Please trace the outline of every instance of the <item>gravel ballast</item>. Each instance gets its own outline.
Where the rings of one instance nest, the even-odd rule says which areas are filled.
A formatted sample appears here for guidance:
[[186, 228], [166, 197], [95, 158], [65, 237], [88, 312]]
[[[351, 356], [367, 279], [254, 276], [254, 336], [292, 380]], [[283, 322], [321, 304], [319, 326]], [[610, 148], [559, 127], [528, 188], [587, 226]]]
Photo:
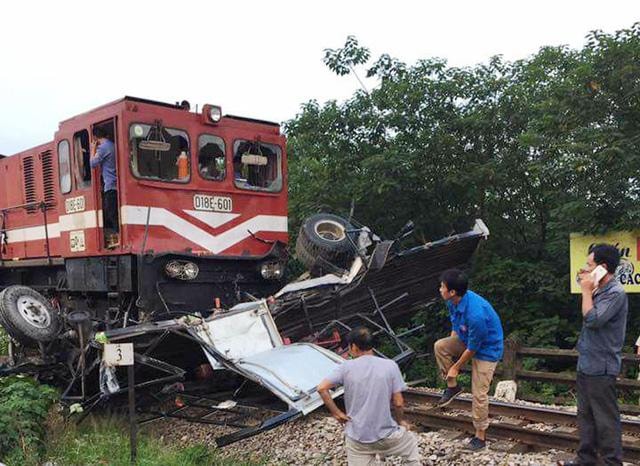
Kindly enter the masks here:
[[[251, 438], [236, 443], [222, 449], [223, 455], [240, 459], [267, 460], [268, 465], [325, 465], [346, 466], [346, 454], [344, 448], [343, 429], [337, 421], [320, 413], [315, 413], [305, 418], [302, 418]], [[480, 452], [471, 452], [463, 449], [466, 439], [459, 434], [445, 431], [418, 433], [424, 465], [485, 465], [522, 466], [555, 465], [558, 458], [566, 459], [572, 455], [554, 450], [537, 453], [510, 453], [506, 450], [514, 445], [501, 442], [489, 442], [489, 448]], [[215, 445], [215, 437], [230, 431], [221, 427], [194, 424], [179, 420], [166, 420], [156, 423], [153, 429], [167, 441], [183, 444], [205, 443], [211, 445]], [[388, 459], [384, 464], [389, 465], [402, 464], [398, 459]]]

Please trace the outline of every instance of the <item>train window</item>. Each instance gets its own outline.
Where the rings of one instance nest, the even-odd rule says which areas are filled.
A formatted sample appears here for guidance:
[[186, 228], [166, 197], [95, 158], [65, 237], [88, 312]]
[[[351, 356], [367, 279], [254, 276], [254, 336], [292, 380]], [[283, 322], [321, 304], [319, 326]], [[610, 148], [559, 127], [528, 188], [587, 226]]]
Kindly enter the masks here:
[[190, 180], [190, 155], [188, 134], [183, 130], [163, 127], [159, 124], [153, 125], [135, 123], [130, 126], [130, 134], [131, 168], [135, 176], [146, 179], [185, 183]]
[[282, 186], [282, 171], [281, 166], [282, 152], [279, 146], [252, 141], [240, 140], [235, 142], [234, 147], [234, 156], [233, 160], [235, 185], [242, 189], [276, 192], [281, 190]]
[[198, 143], [198, 167], [200, 175], [204, 178], [212, 180], [224, 180], [226, 172], [225, 147], [224, 142], [220, 137], [207, 134], [199, 136]]
[[59, 175], [60, 189], [62, 194], [68, 194], [71, 190], [71, 174], [70, 151], [69, 143], [67, 140], [63, 140], [58, 143], [58, 153]]
[[74, 162], [73, 171], [77, 189], [83, 189], [91, 186], [90, 150], [89, 143], [89, 134], [87, 130], [83, 130], [74, 134], [73, 141]]

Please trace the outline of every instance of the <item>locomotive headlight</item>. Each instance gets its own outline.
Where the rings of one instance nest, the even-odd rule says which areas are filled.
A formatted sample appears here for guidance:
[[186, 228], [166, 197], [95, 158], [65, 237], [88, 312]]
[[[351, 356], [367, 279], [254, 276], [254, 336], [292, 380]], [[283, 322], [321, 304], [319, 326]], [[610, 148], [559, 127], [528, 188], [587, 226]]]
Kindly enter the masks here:
[[203, 123], [207, 124], [216, 125], [221, 121], [222, 115], [222, 110], [220, 106], [208, 104], [204, 104], [202, 111], [201, 116]]
[[192, 280], [198, 277], [199, 272], [199, 268], [196, 263], [190, 262], [173, 260], [168, 262], [165, 266], [165, 272], [169, 277], [178, 279], [183, 280]]
[[186, 262], [183, 267], [183, 277], [185, 277], [181, 279], [189, 280], [193, 280], [198, 276], [199, 272], [199, 267], [194, 263], [190, 262]]
[[183, 270], [183, 265], [178, 261], [169, 261], [165, 266], [165, 271], [167, 275], [168, 276], [172, 278], [178, 278], [181, 274]]
[[275, 280], [282, 278], [284, 272], [284, 268], [282, 264], [278, 262], [273, 262], [271, 263], [266, 263], [262, 264], [260, 272], [264, 279]]
[[221, 107], [215, 106], [211, 106], [209, 109], [209, 115], [208, 113], [209, 119], [213, 122], [219, 122], [222, 116], [222, 114]]

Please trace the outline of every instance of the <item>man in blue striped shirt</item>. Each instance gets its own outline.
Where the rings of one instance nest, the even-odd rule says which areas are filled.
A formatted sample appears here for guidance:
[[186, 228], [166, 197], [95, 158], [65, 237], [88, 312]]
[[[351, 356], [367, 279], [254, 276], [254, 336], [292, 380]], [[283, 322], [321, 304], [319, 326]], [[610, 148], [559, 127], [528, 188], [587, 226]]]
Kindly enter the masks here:
[[446, 407], [462, 390], [457, 383], [457, 377], [462, 367], [470, 360], [472, 361], [472, 413], [473, 423], [476, 431], [467, 448], [478, 451], [486, 446], [486, 430], [489, 424], [488, 411], [488, 393], [496, 366], [503, 353], [503, 332], [500, 318], [489, 302], [479, 295], [468, 289], [468, 279], [464, 273], [456, 269], [451, 269], [444, 272], [441, 277], [440, 294], [445, 301], [449, 310], [452, 329], [450, 336], [436, 341], [434, 348], [436, 360], [447, 385], [439, 404]]
[[92, 145], [92, 151], [90, 161], [90, 165], [92, 169], [101, 167], [101, 172], [103, 184], [103, 213], [105, 230], [110, 234], [118, 233], [119, 229], [118, 214], [117, 187], [116, 162], [115, 153], [115, 145], [108, 137], [107, 132], [99, 126], [95, 126], [92, 132], [95, 139]]

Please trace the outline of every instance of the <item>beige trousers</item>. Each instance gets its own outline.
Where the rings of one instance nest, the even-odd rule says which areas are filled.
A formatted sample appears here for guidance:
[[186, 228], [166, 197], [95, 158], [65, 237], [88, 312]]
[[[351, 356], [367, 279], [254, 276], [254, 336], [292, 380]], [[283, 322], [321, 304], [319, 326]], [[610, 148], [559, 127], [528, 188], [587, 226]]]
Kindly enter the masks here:
[[[478, 430], [486, 430], [489, 425], [489, 416], [488, 418], [489, 407], [488, 394], [497, 362], [484, 361], [472, 358], [472, 415], [474, 427]], [[450, 368], [459, 358], [467, 348], [461, 340], [456, 336], [450, 336], [436, 341], [434, 345], [434, 351], [437, 363], [440, 369], [442, 376], [446, 381], [446, 376]]]
[[348, 466], [371, 466], [379, 464], [377, 456], [383, 460], [389, 456], [403, 457], [403, 465], [412, 466], [420, 466], [422, 463], [418, 446], [418, 441], [417, 436], [412, 432], [408, 431], [403, 426], [388, 437], [372, 443], [362, 443], [345, 436], [345, 443], [347, 454]]

